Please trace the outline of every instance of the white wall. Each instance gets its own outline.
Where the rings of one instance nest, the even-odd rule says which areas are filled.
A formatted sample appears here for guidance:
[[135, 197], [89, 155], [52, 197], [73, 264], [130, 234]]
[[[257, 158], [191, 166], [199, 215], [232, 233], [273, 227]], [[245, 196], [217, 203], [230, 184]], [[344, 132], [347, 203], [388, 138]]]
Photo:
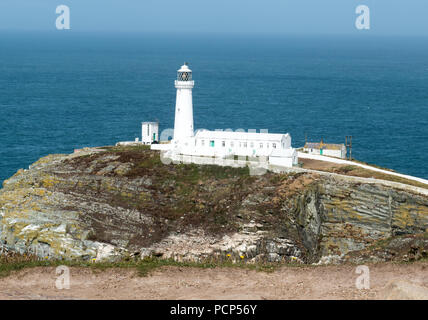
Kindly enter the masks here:
[[[275, 142], [276, 149], [280, 149], [282, 145], [282, 141], [274, 141], [242, 140], [220, 139], [195, 139], [193, 150], [186, 150], [186, 153], [191, 154], [195, 154], [208, 156], [212, 156], [216, 155], [221, 156], [231, 155], [244, 156], [269, 156], [272, 151], [274, 150], [273, 145]], [[285, 138], [284, 144], [286, 147], [290, 145]], [[214, 147], [210, 146], [210, 141], [214, 141]], [[202, 145], [202, 141], [204, 141], [204, 145]], [[225, 145], [223, 148], [223, 141]], [[263, 147], [260, 146], [261, 143]]]
[[[344, 159], [346, 156], [346, 148], [343, 148], [339, 150], [323, 149], [323, 151], [322, 155], [340, 158]], [[317, 155], [321, 155], [320, 151], [321, 150], [317, 149], [304, 148], [304, 151], [308, 152], [310, 154]]]
[[268, 164], [284, 167], [293, 167], [293, 164], [297, 164], [297, 158], [295, 153], [292, 157], [269, 157], [269, 160], [261, 158], [259, 158], [259, 161], [249, 161], [241, 159], [226, 159], [218, 157], [197, 156], [193, 155], [188, 155], [176, 154], [172, 153], [172, 160], [176, 163], [192, 163], [204, 165], [217, 165], [221, 166], [244, 167], [250, 165], [254, 166], [267, 168]]
[[181, 163], [187, 163], [187, 164], [191, 163], [203, 165], [216, 165], [221, 166], [240, 167], [244, 167], [249, 166], [251, 172], [252, 168], [263, 168], [267, 170], [269, 166], [268, 162], [260, 162], [262, 159], [259, 161], [252, 161], [242, 160], [226, 159], [210, 157], [183, 155], [172, 154], [172, 156], [167, 156], [169, 159], [170, 157], [174, 164]]
[[165, 151], [169, 151], [171, 149], [171, 145], [169, 144], [152, 144], [151, 146], [151, 150]]
[[420, 182], [428, 185], [428, 180], [420, 178], [402, 174], [381, 169], [367, 165], [362, 164], [360, 163], [347, 160], [337, 159], [323, 156], [319, 155], [313, 155], [300, 152], [298, 152], [298, 157], [301, 158], [313, 159], [323, 161], [331, 162], [341, 164], [351, 165], [360, 167], [374, 171], [381, 172], [387, 174], [396, 176]]
[[155, 122], [145, 122], [143, 123], [142, 124], [142, 142], [145, 144], [151, 144], [153, 141], [159, 141], [159, 124]]
[[288, 158], [282, 157], [269, 157], [269, 164], [286, 167], [292, 167], [295, 158], [291, 157], [286, 157]]
[[[341, 150], [337, 150], [323, 149], [323, 155], [328, 156], [336, 157], [341, 158], [342, 156], [342, 154]], [[318, 154], [320, 154], [319, 152]]]

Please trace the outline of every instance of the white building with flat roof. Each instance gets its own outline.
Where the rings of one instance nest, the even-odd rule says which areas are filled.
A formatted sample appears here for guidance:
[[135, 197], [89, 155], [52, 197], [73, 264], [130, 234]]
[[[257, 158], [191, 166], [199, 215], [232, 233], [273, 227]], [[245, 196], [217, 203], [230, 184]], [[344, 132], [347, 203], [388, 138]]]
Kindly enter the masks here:
[[174, 130], [174, 136], [170, 144], [152, 145], [152, 149], [168, 151], [168, 155], [173, 158], [180, 155], [202, 157], [231, 158], [235, 156], [241, 157], [260, 158], [268, 159], [268, 164], [290, 167], [297, 164], [298, 160], [296, 151], [291, 145], [291, 136], [287, 133], [274, 134], [270, 133], [244, 132], [199, 130], [194, 134], [192, 91], [194, 84], [192, 77], [192, 72], [186, 63], [178, 71], [175, 86], [177, 90]]

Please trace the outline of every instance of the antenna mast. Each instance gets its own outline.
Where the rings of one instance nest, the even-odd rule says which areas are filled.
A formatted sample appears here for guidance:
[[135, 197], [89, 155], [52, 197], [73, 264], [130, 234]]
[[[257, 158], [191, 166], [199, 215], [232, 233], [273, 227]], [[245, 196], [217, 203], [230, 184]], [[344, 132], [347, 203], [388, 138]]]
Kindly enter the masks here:
[[347, 159], [352, 160], [352, 136], [346, 136], [345, 141], [345, 145], [348, 150], [349, 147], [349, 158]]

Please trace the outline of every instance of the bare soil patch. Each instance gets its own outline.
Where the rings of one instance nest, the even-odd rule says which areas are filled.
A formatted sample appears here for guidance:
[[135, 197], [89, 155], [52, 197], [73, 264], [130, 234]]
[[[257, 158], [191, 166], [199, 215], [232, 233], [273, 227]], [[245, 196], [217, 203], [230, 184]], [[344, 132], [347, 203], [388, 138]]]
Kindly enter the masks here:
[[370, 269], [370, 289], [357, 290], [355, 283], [357, 277], [355, 265], [327, 266], [284, 267], [270, 273], [236, 268], [220, 268], [210, 269], [167, 267], [160, 268], [146, 277], [140, 277], [135, 270], [117, 268], [100, 271], [87, 268], [71, 267], [70, 290], [59, 290], [55, 288], [56, 275], [54, 267], [39, 267], [22, 270], [0, 279], [0, 299], [294, 299], [383, 299], [388, 296], [388, 289], [394, 281], [404, 281], [409, 284], [428, 289], [428, 261], [409, 264], [397, 264], [389, 263], [368, 265]]

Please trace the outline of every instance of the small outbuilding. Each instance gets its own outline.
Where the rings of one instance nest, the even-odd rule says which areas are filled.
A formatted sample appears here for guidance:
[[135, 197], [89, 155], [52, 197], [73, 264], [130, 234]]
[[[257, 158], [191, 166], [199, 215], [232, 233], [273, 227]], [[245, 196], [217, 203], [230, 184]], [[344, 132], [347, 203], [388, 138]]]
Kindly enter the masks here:
[[344, 159], [346, 158], [346, 148], [344, 144], [335, 144], [325, 143], [322, 141], [318, 143], [308, 142], [307, 142], [304, 147], [303, 151], [309, 154], [320, 155], [329, 156]]
[[145, 144], [150, 144], [155, 143], [159, 141], [159, 123], [157, 122], [142, 122], [142, 143]]

